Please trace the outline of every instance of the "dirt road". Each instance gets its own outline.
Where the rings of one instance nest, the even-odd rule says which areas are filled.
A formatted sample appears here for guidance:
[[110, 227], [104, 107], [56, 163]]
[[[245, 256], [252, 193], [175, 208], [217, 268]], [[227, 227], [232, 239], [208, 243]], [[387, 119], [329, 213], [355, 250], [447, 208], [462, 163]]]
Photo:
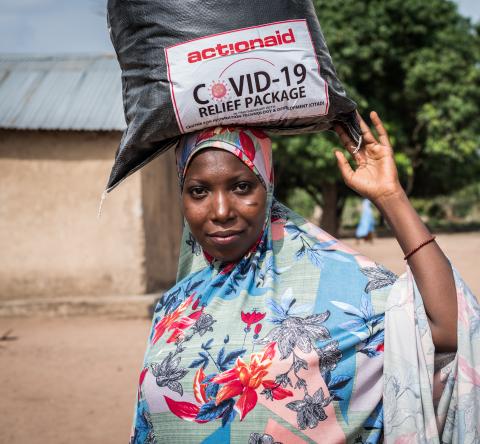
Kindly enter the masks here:
[[[148, 319], [124, 320], [81, 317], [52, 319], [30, 318], [0, 319], [0, 336], [11, 329], [10, 340], [0, 341], [0, 444], [69, 444], [73, 443], [106, 444], [128, 443], [137, 379], [150, 323]], [[480, 253], [480, 233], [438, 236], [439, 242], [477, 296], [480, 294], [480, 280], [478, 276]], [[373, 245], [365, 244], [356, 245], [354, 240], [346, 240], [350, 245], [398, 273], [403, 272], [403, 262], [401, 252], [393, 239], [376, 239]]]
[[19, 318], [8, 320], [0, 320], [0, 335], [11, 328], [16, 339], [0, 342], [0, 444], [71, 444], [82, 443], [101, 444], [127, 443], [133, 409], [137, 378], [143, 354], [150, 321], [146, 320], [116, 320], [96, 318], [32, 319]]
[[[446, 254], [472, 290], [477, 296], [480, 295], [480, 232], [472, 233], [446, 234], [436, 235], [436, 240]], [[398, 274], [402, 274], [405, 270], [405, 265], [403, 259], [403, 254], [396, 240], [392, 238], [381, 238], [374, 240], [373, 244], [363, 242], [358, 244], [355, 239], [345, 239], [343, 241], [353, 248], [385, 266]]]

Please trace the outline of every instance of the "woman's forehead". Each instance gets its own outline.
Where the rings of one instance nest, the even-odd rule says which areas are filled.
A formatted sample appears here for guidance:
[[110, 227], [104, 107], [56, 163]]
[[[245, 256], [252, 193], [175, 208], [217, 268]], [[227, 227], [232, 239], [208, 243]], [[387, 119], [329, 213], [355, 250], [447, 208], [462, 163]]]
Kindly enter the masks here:
[[211, 147], [207, 147], [195, 152], [189, 162], [189, 166], [194, 162], [212, 163], [226, 161], [233, 161], [243, 163], [235, 154], [229, 151], [219, 148]]

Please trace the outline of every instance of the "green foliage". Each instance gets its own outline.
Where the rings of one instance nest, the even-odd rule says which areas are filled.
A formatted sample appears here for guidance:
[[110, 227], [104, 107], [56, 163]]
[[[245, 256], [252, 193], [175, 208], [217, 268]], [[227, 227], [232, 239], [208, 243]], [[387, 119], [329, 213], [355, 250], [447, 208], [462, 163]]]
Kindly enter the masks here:
[[459, 217], [464, 218], [469, 221], [480, 221], [480, 182], [476, 182], [466, 187], [455, 193], [452, 197], [453, 213]]
[[[344, 0], [340, 2], [332, 0], [314, 0], [318, 16], [338, 73], [350, 97], [356, 100], [363, 115], [373, 109], [379, 112], [391, 135], [402, 182], [409, 192], [417, 196], [432, 196], [453, 191], [473, 182], [480, 174], [480, 46], [479, 27], [460, 15], [455, 4], [448, 0]], [[338, 183], [340, 199], [350, 193], [342, 184], [332, 149], [340, 144], [335, 135], [324, 133], [319, 134], [277, 138], [274, 143], [278, 185], [281, 196], [287, 196], [289, 191], [299, 187], [304, 188], [317, 202], [321, 204], [321, 191], [325, 184]]]
[[435, 226], [448, 224], [452, 226], [470, 224], [480, 224], [480, 182], [476, 182], [449, 195], [441, 195], [434, 198], [417, 198], [413, 199], [413, 204], [417, 211], [424, 216], [424, 218], [430, 225]]
[[310, 192], [312, 188], [317, 190], [323, 182], [333, 183], [340, 179], [340, 175], [336, 167], [336, 161], [333, 151], [333, 147], [339, 143], [336, 139], [336, 135], [328, 133], [322, 134], [309, 134], [300, 136], [284, 137], [278, 137], [273, 140], [273, 147], [276, 164], [275, 171], [281, 183], [289, 188], [296, 184]]
[[315, 203], [309, 194], [303, 189], [299, 188], [295, 188], [289, 195], [286, 204], [294, 211], [308, 219], [310, 219], [314, 213]]

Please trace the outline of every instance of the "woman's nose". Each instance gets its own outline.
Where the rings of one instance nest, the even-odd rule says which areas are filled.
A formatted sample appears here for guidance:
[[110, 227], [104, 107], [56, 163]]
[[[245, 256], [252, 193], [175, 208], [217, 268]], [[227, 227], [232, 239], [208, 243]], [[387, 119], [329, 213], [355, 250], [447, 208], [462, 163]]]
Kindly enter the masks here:
[[223, 192], [216, 192], [213, 197], [213, 203], [211, 212], [213, 220], [217, 222], [224, 223], [234, 218], [234, 209], [232, 204], [227, 193]]

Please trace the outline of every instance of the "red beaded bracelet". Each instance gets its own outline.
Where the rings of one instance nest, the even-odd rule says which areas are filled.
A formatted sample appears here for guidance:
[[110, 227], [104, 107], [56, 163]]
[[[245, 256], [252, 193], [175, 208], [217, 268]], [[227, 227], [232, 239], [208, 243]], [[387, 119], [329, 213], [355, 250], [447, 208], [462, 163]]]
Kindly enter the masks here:
[[434, 241], [436, 238], [437, 237], [433, 236], [431, 238], [423, 242], [416, 247], [407, 254], [404, 256], [404, 260], [406, 260], [420, 249], [426, 245]]

